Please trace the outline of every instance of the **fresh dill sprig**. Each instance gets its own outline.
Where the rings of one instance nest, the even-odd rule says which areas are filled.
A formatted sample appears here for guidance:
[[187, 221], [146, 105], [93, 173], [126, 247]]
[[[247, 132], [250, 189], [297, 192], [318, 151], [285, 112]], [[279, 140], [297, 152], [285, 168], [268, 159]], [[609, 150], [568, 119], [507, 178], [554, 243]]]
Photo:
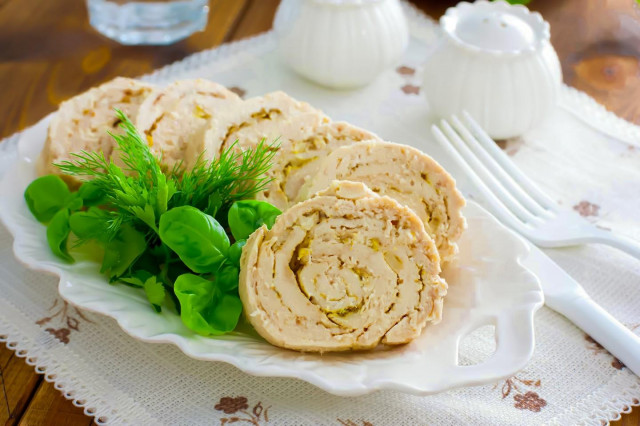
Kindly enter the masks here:
[[155, 156], [138, 132], [133, 124], [122, 111], [116, 109], [116, 114], [121, 122], [120, 127], [126, 132], [120, 135], [110, 133], [118, 146], [122, 167], [107, 159], [102, 152], [83, 152], [72, 154], [73, 160], [56, 164], [65, 174], [88, 178], [103, 192], [106, 200], [104, 208], [110, 212], [107, 229], [109, 239], [113, 238], [124, 223], [145, 223], [156, 235], [159, 217], [169, 209], [177, 206], [190, 205], [204, 211], [211, 202], [211, 198], [215, 196], [217, 208], [227, 208], [235, 201], [248, 198], [265, 188], [271, 180], [265, 176], [270, 167], [277, 148], [262, 141], [254, 148], [239, 153], [235, 143], [214, 160], [208, 161], [201, 155], [190, 170], [184, 170], [179, 164], [165, 174], [159, 158]]
[[212, 194], [218, 194], [221, 210], [238, 200], [250, 198], [256, 193], [265, 189], [272, 179], [267, 177], [266, 173], [270, 168], [273, 157], [277, 151], [277, 146], [267, 144], [263, 138], [255, 148], [239, 152], [237, 142], [221, 153], [219, 157], [209, 162], [204, 160], [201, 154], [191, 169], [183, 172], [180, 177], [176, 179], [176, 187], [177, 191], [171, 202], [172, 207], [183, 205], [191, 205], [202, 210], [206, 208]]
[[202, 154], [190, 170], [179, 164], [168, 170], [159, 158], [155, 156], [129, 119], [121, 111], [115, 110], [124, 134], [111, 134], [118, 146], [115, 159], [107, 159], [103, 153], [83, 151], [73, 155], [72, 160], [57, 165], [63, 172], [87, 180], [75, 191], [71, 191], [59, 176], [43, 176], [32, 182], [25, 191], [25, 202], [36, 218], [47, 225], [47, 241], [53, 253], [68, 262], [74, 260], [68, 250], [70, 235], [74, 241], [73, 249], [80, 249], [85, 242], [93, 241], [103, 252], [100, 272], [105, 274], [111, 283], [120, 281], [144, 291], [155, 311], [160, 312], [167, 298], [172, 299], [185, 325], [194, 332], [204, 335], [221, 335], [234, 329], [243, 310], [238, 291], [241, 252], [250, 234], [263, 225], [272, 226], [281, 211], [267, 202], [246, 199], [265, 188], [270, 182], [267, 173], [278, 147], [262, 141], [253, 149], [241, 151], [236, 143], [209, 162]]

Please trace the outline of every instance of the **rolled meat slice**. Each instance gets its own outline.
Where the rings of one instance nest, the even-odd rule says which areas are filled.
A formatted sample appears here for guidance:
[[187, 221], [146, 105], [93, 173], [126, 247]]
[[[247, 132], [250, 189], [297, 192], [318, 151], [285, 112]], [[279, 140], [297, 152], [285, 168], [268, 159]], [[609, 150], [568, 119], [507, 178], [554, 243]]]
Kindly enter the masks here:
[[303, 102], [298, 101], [281, 92], [274, 92], [263, 96], [247, 100], [240, 108], [223, 112], [212, 119], [210, 126], [205, 135], [205, 146], [199, 149], [205, 151], [208, 157], [212, 158], [233, 145], [240, 151], [255, 148], [260, 141], [264, 140], [268, 143], [278, 142], [278, 150], [273, 159], [272, 166], [266, 176], [273, 180], [267, 189], [256, 195], [257, 199], [268, 201], [283, 211], [298, 200], [298, 192], [306, 180], [315, 174], [318, 162], [328, 155], [331, 151], [341, 146], [364, 140], [377, 139], [373, 134], [346, 123], [333, 123], [320, 111]]
[[283, 92], [278, 91], [262, 96], [249, 99], [238, 108], [231, 110], [222, 111], [212, 118], [204, 137], [204, 145], [200, 147], [194, 146], [196, 151], [205, 151], [208, 158], [214, 158], [237, 141], [240, 148], [244, 149], [256, 146], [263, 138], [270, 144], [277, 138], [287, 139], [293, 136], [297, 136], [324, 123], [328, 123], [330, 119], [307, 103], [295, 100]]
[[337, 149], [323, 161], [316, 174], [303, 190], [302, 198], [309, 197], [330, 185], [333, 180], [350, 180], [364, 183], [377, 194], [389, 196], [412, 209], [423, 222], [427, 231], [435, 240], [442, 261], [450, 261], [458, 251], [456, 242], [466, 227], [466, 223], [461, 211], [465, 204], [465, 200], [457, 189], [453, 178], [431, 157], [412, 147], [388, 142], [366, 142]]
[[278, 151], [274, 157], [272, 166], [267, 173], [268, 177], [273, 179], [267, 188], [256, 195], [257, 199], [269, 202], [282, 210], [286, 209], [300, 200], [300, 191], [308, 180], [316, 175], [321, 163], [331, 152], [340, 147], [367, 140], [380, 140], [376, 135], [345, 122], [332, 122], [313, 129], [311, 133], [306, 133], [293, 137], [281, 138]]
[[419, 336], [426, 324], [441, 320], [443, 299], [448, 286], [441, 277], [438, 251], [415, 213], [391, 198], [378, 196], [359, 182], [333, 182], [329, 188], [310, 199], [295, 205], [278, 217], [270, 231], [264, 226], [252, 234], [243, 250], [239, 283], [239, 292], [247, 318], [261, 336], [274, 345], [295, 350], [323, 352], [373, 348], [380, 343], [393, 345], [406, 343]]
[[[114, 108], [122, 110], [134, 123], [140, 106], [151, 92], [154, 86], [132, 79], [119, 77], [61, 103], [57, 112], [53, 117], [49, 126], [48, 135], [37, 165], [40, 174], [61, 174], [60, 170], [52, 164], [73, 159], [71, 153], [78, 153], [83, 150], [90, 152], [98, 152], [102, 151], [108, 160], [111, 156], [115, 147], [113, 139], [107, 132], [118, 133], [122, 132], [118, 125], [120, 121], [115, 114]], [[77, 180], [67, 175], [61, 175], [70, 183], [76, 184]]]
[[209, 124], [211, 118], [218, 114], [239, 107], [243, 101], [234, 93], [230, 91], [223, 86], [208, 80], [198, 79], [177, 81], [162, 89], [157, 90], [141, 105], [138, 117], [135, 123], [138, 130], [146, 139], [152, 151], [162, 158], [162, 162], [169, 167], [181, 162], [187, 168], [192, 166], [202, 150], [191, 150], [192, 146], [202, 147], [204, 133]]

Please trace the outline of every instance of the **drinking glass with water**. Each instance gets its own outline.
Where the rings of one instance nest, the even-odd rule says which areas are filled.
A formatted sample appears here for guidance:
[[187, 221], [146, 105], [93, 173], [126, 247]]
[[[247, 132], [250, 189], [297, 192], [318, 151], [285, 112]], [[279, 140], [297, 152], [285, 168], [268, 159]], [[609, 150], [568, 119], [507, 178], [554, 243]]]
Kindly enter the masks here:
[[131, 45], [144, 44], [169, 44], [187, 37], [193, 33], [204, 29], [207, 22], [209, 7], [209, 0], [87, 0], [90, 23], [100, 33], [123, 44]]

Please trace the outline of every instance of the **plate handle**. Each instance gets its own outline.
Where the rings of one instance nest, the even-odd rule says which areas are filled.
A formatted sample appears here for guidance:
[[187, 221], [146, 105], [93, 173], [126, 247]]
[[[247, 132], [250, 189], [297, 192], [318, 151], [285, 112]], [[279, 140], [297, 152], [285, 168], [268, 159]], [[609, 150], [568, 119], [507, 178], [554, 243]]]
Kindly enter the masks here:
[[[457, 366], [458, 372], [464, 376], [470, 384], [479, 384], [494, 380], [499, 380], [512, 376], [514, 371], [524, 368], [532, 356], [535, 346], [534, 323], [534, 312], [530, 310], [521, 309], [508, 312], [495, 318], [496, 351], [486, 360], [479, 364], [468, 366]], [[481, 325], [487, 325], [486, 321]]]

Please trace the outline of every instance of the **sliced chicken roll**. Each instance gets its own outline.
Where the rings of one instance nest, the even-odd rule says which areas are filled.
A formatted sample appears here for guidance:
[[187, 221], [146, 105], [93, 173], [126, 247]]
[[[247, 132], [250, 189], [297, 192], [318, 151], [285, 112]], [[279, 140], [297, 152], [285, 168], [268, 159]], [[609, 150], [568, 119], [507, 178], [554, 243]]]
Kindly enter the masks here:
[[[301, 142], [312, 138], [318, 128], [329, 123], [330, 119], [319, 110], [304, 102], [296, 100], [280, 91], [249, 99], [238, 109], [217, 116], [213, 118], [204, 138], [205, 144], [203, 148], [208, 158], [212, 158], [235, 144], [235, 148], [239, 151], [255, 148], [263, 139], [270, 144], [277, 143], [281, 150], [289, 151], [293, 141]], [[274, 191], [268, 191], [267, 196], [259, 197], [272, 203], [282, 210], [286, 209], [289, 204], [289, 198], [279, 191], [277, 185]], [[272, 178], [282, 174], [281, 169], [287, 166], [279, 160], [280, 155], [277, 153], [267, 177]]]
[[328, 123], [329, 119], [323, 113], [304, 102], [297, 101], [283, 92], [275, 92], [262, 96], [249, 99], [236, 109], [223, 111], [213, 117], [204, 137], [204, 146], [194, 146], [194, 150], [205, 151], [208, 158], [214, 158], [237, 141], [239, 148], [243, 149], [255, 147], [263, 138], [270, 144], [277, 138], [288, 139], [315, 128], [324, 123]]
[[146, 139], [153, 152], [162, 158], [162, 162], [170, 167], [182, 161], [185, 167], [191, 167], [202, 150], [185, 155], [192, 146], [203, 147], [202, 138], [211, 118], [227, 110], [237, 108], [243, 101], [234, 93], [219, 84], [203, 79], [177, 81], [162, 89], [157, 90], [141, 105], [136, 124], [137, 129]]
[[377, 136], [371, 133], [344, 122], [334, 122], [317, 127], [310, 132], [305, 132], [298, 135], [289, 135], [280, 139], [280, 145], [267, 176], [273, 179], [267, 188], [256, 195], [257, 199], [266, 201], [284, 210], [300, 200], [300, 191], [305, 183], [316, 174], [321, 163], [331, 152], [340, 147], [367, 140], [380, 140]]
[[373, 348], [380, 343], [393, 345], [406, 343], [419, 336], [426, 324], [441, 320], [443, 299], [447, 289], [445, 281], [439, 277], [440, 267], [437, 249], [416, 214], [389, 197], [378, 196], [359, 182], [333, 182], [328, 189], [305, 201], [297, 204], [279, 216], [271, 230], [263, 226], [252, 234], [243, 250], [239, 286], [239, 292], [247, 318], [261, 336], [274, 345], [295, 350], [323, 352]]
[[[73, 160], [72, 153], [78, 153], [83, 150], [90, 152], [103, 152], [106, 158], [110, 158], [115, 147], [112, 137], [106, 132], [119, 133], [123, 131], [118, 127], [119, 121], [115, 114], [114, 108], [122, 110], [132, 121], [136, 119], [140, 105], [149, 95], [153, 89], [151, 85], [124, 77], [119, 77], [61, 103], [49, 126], [47, 139], [38, 163], [38, 171], [42, 174], [61, 174], [60, 170], [52, 164], [64, 161]], [[70, 183], [77, 182], [70, 177], [63, 175]]]
[[333, 180], [350, 180], [364, 183], [377, 194], [386, 195], [411, 208], [422, 220], [428, 233], [433, 237], [443, 261], [449, 261], [457, 252], [456, 242], [467, 225], [461, 212], [465, 204], [464, 199], [456, 187], [454, 179], [432, 158], [418, 150], [408, 146], [386, 142], [380, 143], [366, 142], [340, 148], [327, 157], [303, 191], [307, 197], [329, 186]]
[[205, 146], [201, 148], [211, 159], [234, 144], [239, 151], [255, 148], [260, 141], [264, 140], [269, 144], [277, 141], [278, 149], [267, 177], [273, 178], [272, 184], [255, 198], [267, 201], [283, 210], [298, 200], [298, 193], [307, 178], [314, 175], [318, 162], [336, 148], [358, 141], [376, 139], [376, 135], [345, 123], [333, 123], [320, 111], [303, 102], [298, 101], [281, 92], [274, 92], [261, 97], [249, 99], [238, 109], [228, 111], [213, 118], [205, 136]]

